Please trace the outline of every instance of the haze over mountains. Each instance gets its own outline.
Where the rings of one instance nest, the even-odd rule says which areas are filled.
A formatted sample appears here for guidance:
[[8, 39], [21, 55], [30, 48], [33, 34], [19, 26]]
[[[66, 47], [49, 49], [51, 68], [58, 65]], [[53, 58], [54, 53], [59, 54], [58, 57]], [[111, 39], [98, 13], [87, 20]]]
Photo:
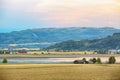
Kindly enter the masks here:
[[109, 35], [113, 35], [111, 34], [120, 32], [120, 29], [108, 28], [109, 27], [101, 28], [90, 28], [84, 27], [80, 28], [76, 27], [73, 27], [69, 28], [44, 28], [34, 29], [30, 29], [19, 31], [15, 31], [8, 33], [0, 33], [0, 47], [6, 47], [7, 44], [18, 44], [17, 47], [39, 47], [41, 48], [49, 46], [54, 44], [57, 43], [64, 41], [71, 40], [83, 40], [87, 39], [89, 40], [96, 39], [100, 38], [98, 39], [105, 37]]

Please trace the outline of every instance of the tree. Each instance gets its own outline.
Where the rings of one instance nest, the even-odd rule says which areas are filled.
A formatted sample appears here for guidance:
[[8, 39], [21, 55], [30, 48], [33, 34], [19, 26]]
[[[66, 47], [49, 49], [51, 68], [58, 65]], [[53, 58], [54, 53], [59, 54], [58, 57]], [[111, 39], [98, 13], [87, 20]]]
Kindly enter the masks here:
[[89, 60], [94, 64], [96, 63], [96, 58], [94, 58], [92, 59]]
[[113, 64], [117, 61], [116, 60], [114, 56], [110, 56], [112, 57], [109, 57], [109, 62], [107, 63], [111, 64]]
[[99, 64], [101, 64], [102, 63], [100, 58], [97, 58], [96, 62]]
[[41, 54], [44, 54], [44, 52], [41, 52]]
[[7, 63], [8, 62], [6, 58], [4, 58], [2, 62], [3, 63]]
[[96, 58], [93, 58], [93, 64], [97, 63], [96, 62]]
[[85, 62], [86, 62], [86, 58], [81, 59]]
[[2, 50], [0, 50], [0, 54], [4, 54], [4, 51]]

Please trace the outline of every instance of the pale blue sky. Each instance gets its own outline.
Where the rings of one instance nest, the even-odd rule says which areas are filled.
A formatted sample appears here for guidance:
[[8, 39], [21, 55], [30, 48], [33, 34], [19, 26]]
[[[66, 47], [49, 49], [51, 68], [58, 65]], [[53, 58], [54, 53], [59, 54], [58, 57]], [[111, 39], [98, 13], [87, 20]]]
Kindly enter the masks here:
[[104, 27], [109, 27], [120, 28], [120, 8], [119, 10], [120, 5], [120, 1], [118, 0], [78, 0], [0, 0], [0, 32], [6, 32], [17, 31], [27, 29], [37, 28], [56, 27], [99, 27], [97, 28]]

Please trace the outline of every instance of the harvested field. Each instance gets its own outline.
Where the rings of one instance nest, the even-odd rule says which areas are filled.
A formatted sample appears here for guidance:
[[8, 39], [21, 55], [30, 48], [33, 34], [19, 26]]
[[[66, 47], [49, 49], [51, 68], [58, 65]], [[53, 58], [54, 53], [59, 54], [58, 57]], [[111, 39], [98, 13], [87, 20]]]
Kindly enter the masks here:
[[78, 65], [74, 64], [16, 64], [18, 65], [14, 64], [1, 64], [0, 67], [0, 80], [120, 80], [120, 65], [118, 64], [102, 64], [100, 65], [94, 64], [95, 65], [91, 64], [82, 64]]

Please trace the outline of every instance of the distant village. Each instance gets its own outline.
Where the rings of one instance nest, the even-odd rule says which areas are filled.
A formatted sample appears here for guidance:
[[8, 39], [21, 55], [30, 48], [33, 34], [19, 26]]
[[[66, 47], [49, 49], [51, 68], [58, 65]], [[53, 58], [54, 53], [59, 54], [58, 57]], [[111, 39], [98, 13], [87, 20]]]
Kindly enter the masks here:
[[65, 52], [61, 50], [57, 51], [53, 50], [43, 51], [39, 48], [11, 48], [13, 49], [5, 48], [0, 48], [0, 54], [120, 54], [120, 49], [116, 50], [113, 49], [109, 50], [108, 51], [103, 53], [104, 52], [90, 51], [65, 51]]

